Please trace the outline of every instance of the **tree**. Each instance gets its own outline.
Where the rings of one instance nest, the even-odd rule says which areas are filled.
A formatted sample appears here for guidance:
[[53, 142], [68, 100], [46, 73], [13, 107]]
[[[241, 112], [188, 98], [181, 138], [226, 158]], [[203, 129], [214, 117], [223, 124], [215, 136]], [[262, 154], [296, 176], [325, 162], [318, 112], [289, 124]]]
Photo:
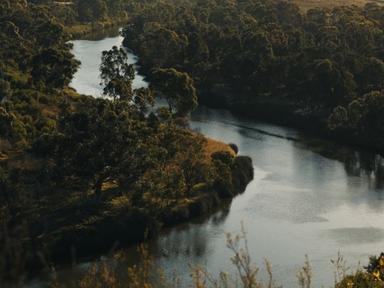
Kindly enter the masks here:
[[348, 71], [346, 71], [339, 67], [336, 63], [329, 59], [319, 59], [307, 66], [307, 80], [302, 83], [301, 97], [306, 101], [306, 105], [312, 108], [327, 107], [334, 107], [338, 105], [348, 103], [353, 98], [356, 87], [352, 74]]
[[132, 89], [132, 83], [135, 77], [135, 70], [133, 65], [128, 63], [128, 54], [124, 49], [114, 46], [111, 50], [102, 52], [102, 62], [100, 68], [102, 82], [99, 84], [104, 85], [103, 92], [105, 96], [113, 98], [115, 100], [120, 100], [127, 101], [139, 111], [145, 112], [149, 105], [154, 105], [154, 99], [152, 91], [147, 88]]
[[[59, 135], [60, 140], [56, 152], [56, 162], [60, 171], [66, 176], [73, 176], [77, 177], [87, 186], [91, 187], [98, 198], [101, 194], [102, 186], [107, 180], [117, 180], [121, 171], [121, 165], [127, 157], [136, 161], [140, 161], [140, 158], [135, 157], [135, 151], [138, 150], [138, 137], [143, 136], [138, 132], [143, 123], [129, 104], [124, 101], [112, 101], [104, 99], [95, 99], [91, 98], [83, 100], [83, 103], [79, 103], [77, 111], [64, 116], [60, 121], [59, 132], [62, 136]], [[129, 170], [124, 173], [131, 173], [133, 170]]]
[[77, 70], [79, 63], [68, 50], [61, 50], [52, 48], [48, 48], [43, 50], [38, 54], [33, 57], [32, 62], [33, 67], [31, 73], [33, 83], [37, 86], [43, 88], [45, 87], [50, 88], [61, 88], [69, 84], [71, 80], [73, 75]]
[[165, 69], [160, 68], [153, 71], [153, 84], [156, 90], [158, 90], [165, 98], [167, 100], [170, 112], [175, 114], [176, 116], [185, 117], [196, 108], [197, 104], [197, 96], [195, 87], [193, 79], [186, 73], [180, 72], [173, 68]]
[[101, 85], [104, 85], [103, 94], [114, 99], [126, 100], [131, 101], [133, 96], [132, 82], [135, 76], [135, 71], [133, 65], [128, 63], [128, 55], [124, 49], [113, 46], [111, 50], [107, 51], [103, 51], [102, 56], [102, 63], [100, 67], [101, 77], [102, 80]]
[[356, 135], [360, 137], [368, 137], [367, 141], [380, 138], [384, 131], [384, 91], [373, 91], [353, 101], [346, 107], [339, 106], [335, 108], [328, 121], [329, 128], [333, 130], [346, 130], [351, 131]]
[[77, 2], [77, 9], [79, 16], [80, 20], [88, 22], [95, 21], [99, 20], [105, 17], [107, 14], [108, 9], [104, 0], [80, 0], [78, 1]]

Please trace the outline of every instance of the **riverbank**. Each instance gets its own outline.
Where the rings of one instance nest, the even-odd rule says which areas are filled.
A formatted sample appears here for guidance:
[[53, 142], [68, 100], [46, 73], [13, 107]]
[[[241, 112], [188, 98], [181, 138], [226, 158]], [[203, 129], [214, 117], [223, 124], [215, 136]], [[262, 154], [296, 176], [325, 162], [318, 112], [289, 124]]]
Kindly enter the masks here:
[[[259, 121], [263, 121], [274, 124], [296, 129], [305, 132], [308, 136], [315, 137], [334, 142], [338, 144], [350, 146], [352, 148], [362, 149], [377, 153], [383, 154], [384, 142], [379, 138], [371, 139], [367, 137], [361, 137], [361, 135], [355, 135], [351, 132], [347, 131], [331, 131], [328, 127], [328, 117], [332, 111], [330, 110], [324, 110], [315, 112], [303, 109], [294, 102], [286, 97], [270, 97], [269, 95], [253, 97], [253, 93], [243, 94], [239, 97], [239, 92], [235, 92], [232, 88], [221, 85], [215, 85], [210, 88], [202, 87], [198, 87], [198, 100], [199, 104], [213, 109], [224, 109], [236, 115]], [[142, 63], [139, 57], [138, 67], [140, 67], [139, 71], [141, 75], [145, 75], [147, 80], [151, 82], [151, 69]], [[238, 99], [248, 99], [247, 103], [240, 102]]]
[[[225, 207], [229, 205], [233, 197], [244, 192], [247, 185], [253, 178], [252, 160], [248, 157], [242, 156], [236, 156], [232, 170], [232, 187], [215, 187], [211, 188], [202, 186], [200, 191], [194, 196], [180, 200], [168, 210], [162, 210], [159, 215], [148, 214], [144, 208], [129, 208], [126, 203], [127, 199], [121, 196], [115, 188], [109, 188], [104, 192], [114, 196], [109, 196], [97, 205], [91, 200], [84, 201], [52, 211], [56, 214], [56, 219], [67, 219], [65, 225], [54, 229], [49, 233], [42, 235], [41, 241], [47, 246], [50, 253], [48, 259], [61, 264], [92, 258], [117, 248], [121, 248], [153, 238], [160, 232], [162, 228], [169, 227], [185, 222], [197, 217], [201, 217], [215, 211], [220, 207]], [[75, 215], [80, 211], [87, 214], [92, 213], [87, 217], [88, 221], [79, 221], [78, 217], [69, 216]]]
[[[225, 109], [237, 115], [244, 116], [251, 119], [263, 121], [300, 130], [313, 137], [317, 137], [354, 148], [358, 148], [381, 154], [384, 153], [383, 147], [384, 143], [380, 137], [375, 138], [363, 137], [356, 135], [349, 131], [333, 131], [328, 128], [328, 117], [331, 112], [325, 110], [316, 112], [306, 111], [301, 108], [292, 101], [283, 97], [278, 98], [274, 97], [264, 96], [252, 97], [252, 95], [238, 97], [238, 94], [234, 92], [229, 88], [225, 89], [221, 87], [208, 90], [204, 89], [200, 90], [199, 99], [200, 103], [210, 108]], [[242, 99], [246, 98], [250, 100], [245, 104], [235, 100], [239, 98]]]
[[[107, 254], [112, 251], [140, 243], [158, 236], [164, 228], [173, 227], [196, 218], [204, 217], [220, 209], [227, 209], [235, 196], [244, 192], [248, 184], [253, 178], [253, 167], [251, 158], [244, 156], [233, 156], [233, 162], [231, 169], [231, 181], [229, 187], [215, 184], [211, 187], [203, 185], [194, 188], [189, 197], [182, 198], [165, 209], [159, 208], [156, 213], [149, 213], [147, 208], [132, 205], [130, 198], [127, 193], [122, 194], [115, 183], [107, 183], [103, 185], [102, 199], [97, 200], [93, 197], [85, 197], [83, 192], [72, 194], [71, 198], [54, 196], [55, 200], [46, 199], [37, 206], [24, 211], [18, 211], [18, 219], [28, 219], [29, 223], [28, 227], [30, 235], [21, 241], [22, 247], [26, 247], [24, 252], [30, 255], [26, 262], [26, 271], [34, 275], [42, 269], [49, 269], [50, 264], [59, 267], [99, 258], [103, 254]], [[207, 145], [207, 150], [212, 151], [211, 144], [217, 145], [217, 141], [210, 140]], [[42, 219], [39, 215], [44, 215]]]
[[74, 25], [68, 26], [64, 26], [64, 30], [69, 34], [72, 40], [79, 39], [96, 32], [100, 33], [101, 31], [113, 29], [115, 28], [117, 30], [122, 26], [126, 24], [129, 20], [129, 17], [124, 17], [122, 18], [114, 18], [107, 21], [101, 21], [85, 23], [81, 23]]

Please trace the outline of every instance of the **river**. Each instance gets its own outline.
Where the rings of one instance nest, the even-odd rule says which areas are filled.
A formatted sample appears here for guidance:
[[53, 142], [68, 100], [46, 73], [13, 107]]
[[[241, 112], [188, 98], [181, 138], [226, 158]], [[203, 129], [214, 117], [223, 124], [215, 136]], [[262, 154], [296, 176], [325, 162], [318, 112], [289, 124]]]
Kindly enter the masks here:
[[[360, 260], [363, 265], [367, 263], [368, 255], [377, 254], [384, 249], [384, 189], [382, 158], [376, 155], [327, 142], [304, 135], [296, 130], [235, 116], [228, 112], [201, 107], [192, 115], [191, 126], [206, 135], [224, 141], [238, 144], [241, 154], [252, 156], [255, 172], [255, 179], [248, 187], [245, 193], [235, 198], [229, 208], [219, 211], [215, 214], [168, 230], [150, 243], [150, 251], [158, 265], [164, 268], [167, 273], [175, 273], [183, 279], [189, 276], [189, 264], [206, 266], [213, 274], [221, 270], [230, 270], [230, 253], [225, 246], [225, 232], [239, 233], [242, 221], [246, 229], [251, 256], [257, 264], [261, 265], [265, 256], [272, 264], [276, 282], [286, 287], [297, 287], [296, 275], [307, 254], [312, 265], [315, 287], [332, 285], [334, 280], [334, 268], [330, 261], [336, 258], [339, 251], [344, 257], [350, 266], [355, 267]], [[121, 43], [122, 39], [117, 36], [74, 41], [73, 53], [82, 64], [71, 85], [81, 93], [95, 95], [101, 95], [98, 76], [101, 52]], [[147, 84], [139, 74], [134, 83], [136, 88]], [[135, 262], [134, 248], [128, 250]], [[130, 54], [133, 63], [137, 58]]]

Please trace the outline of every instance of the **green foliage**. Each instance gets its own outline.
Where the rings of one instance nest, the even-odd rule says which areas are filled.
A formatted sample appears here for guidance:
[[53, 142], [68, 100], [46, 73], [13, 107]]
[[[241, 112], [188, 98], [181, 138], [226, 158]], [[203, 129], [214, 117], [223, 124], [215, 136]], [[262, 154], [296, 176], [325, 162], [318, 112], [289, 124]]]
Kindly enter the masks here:
[[352, 276], [348, 276], [335, 286], [337, 288], [346, 288], [350, 287], [367, 288], [380, 288], [384, 287], [384, 286], [383, 282], [379, 282], [371, 275], [363, 272], [359, 272]]
[[364, 96], [353, 101], [346, 107], [339, 106], [335, 108], [329, 119], [328, 124], [331, 129], [337, 129], [353, 131], [355, 133], [360, 136], [376, 137], [379, 138], [384, 132], [384, 118], [383, 114], [384, 104], [384, 95], [383, 91], [373, 91], [364, 95]]
[[16, 142], [24, 140], [27, 136], [27, 132], [25, 127], [23, 123], [19, 118], [12, 113], [10, 113], [5, 109], [1, 107], [0, 108], [0, 137], [5, 137], [3, 138], [9, 139]]
[[103, 93], [104, 95], [116, 99], [131, 101], [133, 97], [132, 85], [132, 81], [135, 76], [135, 71], [133, 65], [128, 64], [128, 54], [121, 48], [114, 46], [111, 50], [107, 51], [103, 51], [102, 56], [102, 63], [100, 68], [102, 83], [100, 83], [104, 86]]
[[233, 190], [232, 167], [234, 162], [234, 158], [230, 153], [226, 152], [217, 152], [211, 155], [214, 165], [215, 181], [214, 185], [216, 189], [222, 197], [229, 197], [233, 196]]
[[1, 79], [0, 80], [0, 102], [1, 102], [7, 98], [9, 98], [11, 95], [12, 94], [11, 87], [10, 83], [8, 81]]
[[365, 267], [366, 271], [360, 271], [362, 270], [357, 271], [354, 275], [348, 275], [344, 277], [340, 282], [335, 285], [336, 288], [356, 287], [361, 288], [379, 288], [384, 287], [384, 255], [382, 252], [379, 257], [374, 256], [370, 257], [369, 265]]
[[[384, 7], [371, 2], [362, 8], [355, 6], [336, 7], [332, 9], [318, 8], [310, 9], [303, 15], [293, 3], [274, 0], [248, 1], [177, 1], [167, 0], [165, 1], [150, 1], [134, 5], [134, 13], [129, 24], [124, 30], [124, 45], [137, 53], [146, 70], [173, 67], [178, 71], [185, 71], [193, 79], [203, 101], [224, 107], [231, 108], [234, 102], [239, 109], [265, 102], [270, 103], [289, 103], [293, 108], [291, 113], [308, 113], [325, 121], [334, 109], [339, 106], [345, 107], [367, 94], [384, 88], [383, 44], [384, 38]], [[227, 92], [224, 98], [221, 91]], [[381, 133], [380, 128], [376, 133]], [[330, 117], [335, 119], [336, 115]]]
[[134, 66], [128, 63], [128, 54], [124, 49], [114, 46], [111, 50], [102, 52], [102, 62], [100, 69], [103, 88], [103, 94], [116, 100], [123, 100], [131, 103], [142, 112], [145, 112], [149, 106], [153, 106], [154, 102], [153, 94], [151, 90], [146, 88], [132, 89], [132, 82], [135, 76]]
[[380, 257], [374, 256], [370, 257], [369, 265], [366, 268], [367, 272], [371, 274], [375, 279], [380, 281], [384, 281], [384, 253], [382, 253], [378, 256]]
[[51, 49], [43, 49], [40, 53], [33, 57], [32, 62], [32, 69], [31, 73], [32, 79], [34, 84], [39, 87], [56, 88], [61, 88], [68, 85], [77, 69], [79, 62], [73, 59], [73, 55], [69, 51], [63, 50], [58, 50], [50, 48]]
[[57, 90], [62, 89], [68, 85], [79, 64], [74, 58], [70, 51], [71, 45], [67, 44], [68, 37], [64, 32], [62, 25], [55, 20], [44, 7], [22, 1], [10, 1], [6, 0], [1, 2], [0, 31], [0, 39], [2, 46], [0, 53], [0, 107], [3, 120], [1, 130], [1, 137], [19, 149], [28, 148], [36, 137], [41, 133], [52, 132], [55, 128], [56, 116], [59, 109], [55, 107], [60, 100]]
[[194, 110], [197, 106], [197, 99], [196, 90], [192, 78], [186, 73], [180, 72], [173, 68], [168, 69], [157, 69], [153, 71], [152, 76], [153, 84], [158, 91], [164, 96], [168, 103], [170, 112], [174, 113], [178, 116], [184, 117]]
[[80, 20], [89, 22], [95, 19], [102, 19], [106, 17], [108, 8], [105, 1], [101, 0], [78, 0], [77, 3], [77, 10], [79, 14]]

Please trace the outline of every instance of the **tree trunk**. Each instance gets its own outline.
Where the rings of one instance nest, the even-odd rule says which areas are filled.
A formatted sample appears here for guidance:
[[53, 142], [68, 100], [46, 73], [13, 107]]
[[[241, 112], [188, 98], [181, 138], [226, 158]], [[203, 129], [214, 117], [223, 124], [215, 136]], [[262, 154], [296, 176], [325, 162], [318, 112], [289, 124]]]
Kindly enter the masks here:
[[100, 199], [101, 197], [102, 187], [103, 181], [104, 183], [104, 178], [100, 176], [99, 176], [96, 181], [94, 185], [94, 193], [97, 199]]

